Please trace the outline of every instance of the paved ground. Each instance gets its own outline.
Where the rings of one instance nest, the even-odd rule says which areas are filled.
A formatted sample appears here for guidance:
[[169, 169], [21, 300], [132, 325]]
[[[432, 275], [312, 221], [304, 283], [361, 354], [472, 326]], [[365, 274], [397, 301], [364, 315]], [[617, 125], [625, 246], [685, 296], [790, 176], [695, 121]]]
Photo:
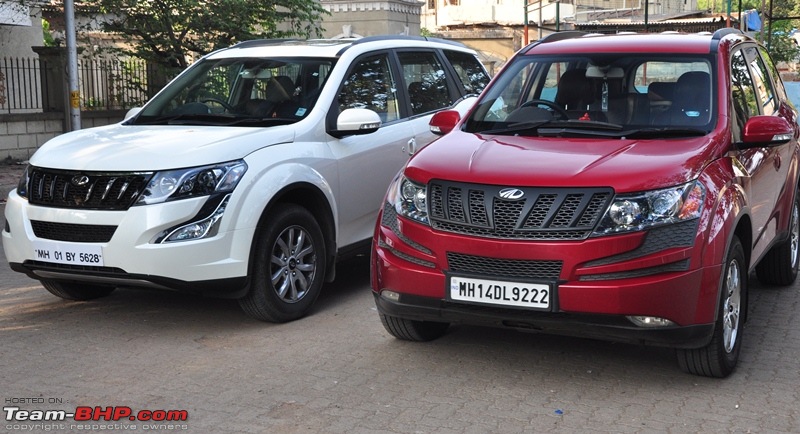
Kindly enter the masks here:
[[[716, 380], [681, 374], [669, 350], [461, 326], [436, 342], [417, 344], [397, 341], [383, 331], [371, 300], [366, 259], [362, 258], [341, 265], [337, 284], [327, 285], [312, 316], [281, 326], [246, 319], [234, 301], [206, 299], [161, 292], [119, 290], [105, 299], [91, 302], [66, 302], [52, 296], [32, 280], [9, 270], [0, 254], [0, 361], [3, 377], [0, 395], [5, 405], [27, 411], [121, 406], [139, 410], [186, 410], [189, 420], [157, 432], [228, 433], [455, 433], [576, 432], [741, 432], [800, 433], [800, 285], [782, 289], [752, 288], [752, 309], [739, 368], [730, 379]], [[0, 433], [79, 432], [82, 427], [31, 421], [4, 421]], [[116, 424], [99, 420], [92, 431], [144, 430], [145, 424], [124, 419]]]
[[[327, 285], [311, 317], [279, 326], [246, 319], [234, 301], [205, 299], [160, 292], [121, 290], [104, 299], [91, 302], [66, 302], [52, 296], [32, 280], [9, 270], [0, 252], [0, 361], [3, 377], [0, 393], [4, 408], [17, 407], [22, 411], [55, 410], [75, 411], [77, 407], [130, 407], [134, 413], [143, 410], [185, 410], [189, 420], [153, 430], [157, 432], [230, 433], [497, 433], [537, 432], [800, 433], [800, 283], [785, 289], [762, 288], [752, 279], [751, 307], [740, 365], [730, 379], [718, 380], [689, 376], [679, 371], [669, 350], [460, 326], [441, 339], [424, 345], [397, 341], [386, 334], [379, 323], [369, 291], [366, 259], [362, 258], [340, 265], [336, 284]], [[3, 421], [0, 432], [19, 433], [143, 430], [150, 425], [125, 419], [115, 422]], [[16, 174], [0, 176], [1, 184], [16, 183]]]

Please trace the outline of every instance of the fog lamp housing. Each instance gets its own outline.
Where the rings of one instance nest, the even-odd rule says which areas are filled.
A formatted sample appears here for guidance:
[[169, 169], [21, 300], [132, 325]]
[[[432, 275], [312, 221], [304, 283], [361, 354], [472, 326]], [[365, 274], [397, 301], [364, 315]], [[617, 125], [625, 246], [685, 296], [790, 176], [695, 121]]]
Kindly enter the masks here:
[[630, 321], [635, 325], [639, 327], [646, 328], [655, 328], [675, 326], [676, 325], [673, 321], [666, 319], [658, 317], [650, 316], [627, 316], [626, 318]]
[[388, 290], [382, 290], [380, 294], [381, 298], [387, 299], [387, 300], [395, 302], [399, 302], [400, 298], [400, 293], [394, 291]]

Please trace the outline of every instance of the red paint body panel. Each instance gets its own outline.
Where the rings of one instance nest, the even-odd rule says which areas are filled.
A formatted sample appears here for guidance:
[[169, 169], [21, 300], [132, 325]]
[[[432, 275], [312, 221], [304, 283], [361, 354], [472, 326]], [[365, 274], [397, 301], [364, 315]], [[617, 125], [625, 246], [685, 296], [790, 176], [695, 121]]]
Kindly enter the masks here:
[[493, 136], [483, 136], [455, 130], [436, 145], [424, 148], [409, 163], [405, 172], [408, 177], [423, 184], [433, 179], [438, 179], [495, 185], [555, 187], [592, 187], [613, 186], [616, 192], [641, 191], [680, 184], [697, 177], [699, 171], [715, 158], [719, 158], [721, 151], [712, 138], [706, 137], [662, 140], [576, 139]]
[[[378, 228], [378, 238], [400, 252], [434, 262], [437, 268], [432, 269], [412, 264], [381, 248], [377, 249], [376, 274], [379, 278], [379, 287], [404, 293], [440, 299], [445, 297], [445, 274], [440, 270], [447, 269], [445, 255], [448, 251], [480, 256], [515, 259], [564, 260], [558, 291], [559, 309], [565, 312], [661, 316], [684, 325], [713, 322], [713, 310], [700, 309], [716, 297], [716, 290], [704, 295], [701, 284], [704, 274], [710, 273], [716, 281], [719, 271], [719, 263], [708, 271], [704, 268], [697, 268], [685, 272], [631, 279], [597, 282], [578, 282], [577, 277], [590, 272], [581, 267], [582, 263], [627, 251], [639, 246], [644, 237], [642, 233], [606, 237], [571, 243], [554, 243], [505, 242], [433, 232], [430, 228], [404, 220], [402, 233], [413, 240], [424, 241], [424, 246], [432, 250], [433, 255], [423, 255], [406, 245], [386, 228]], [[649, 256], [649, 265], [691, 258], [694, 249], [681, 249]], [[635, 260], [591, 270], [595, 272], [610, 272], [642, 268], [640, 262]], [[701, 303], [696, 302], [701, 298], [707, 298]]]
[[542, 44], [536, 45], [526, 51], [524, 55], [558, 55], [578, 53], [639, 53], [643, 52], [652, 53], [701, 54], [706, 54], [710, 52], [709, 38], [707, 36], [683, 34], [667, 35], [652, 35], [633, 34], [629, 35], [620, 35], [612, 40], [591, 35], [575, 39], [560, 41], [556, 44]]
[[[472, 112], [449, 133], [420, 151], [409, 162], [402, 175], [420, 186], [441, 181], [453, 185], [495, 186], [506, 189], [570, 189], [611, 188], [616, 195], [658, 190], [695, 181], [706, 191], [691, 243], [642, 250], [658, 227], [612, 235], [592, 235], [580, 240], [497, 239], [442, 230], [398, 215], [393, 225], [382, 225], [384, 216], [379, 217], [373, 242], [372, 285], [379, 311], [415, 320], [481, 322], [488, 317], [496, 325], [515, 327], [526, 321], [545, 328], [553, 322], [583, 323], [593, 328], [586, 336], [634, 341], [694, 349], [708, 344], [717, 316], [724, 263], [733, 236], [740, 238], [750, 272], [775, 245], [788, 237], [791, 212], [798, 188], [799, 133], [796, 110], [782, 99], [771, 119], [754, 115], [741, 129], [743, 137], [764, 142], [757, 146], [734, 143], [736, 114], [731, 100], [733, 91], [730, 50], [744, 40], [739, 35], [712, 42], [708, 35], [623, 35], [612, 37], [589, 36], [531, 45], [517, 56], [552, 56], [588, 53], [671, 53], [693, 55], [715, 53], [713, 79], [716, 122], [709, 122], [705, 135], [636, 139], [602, 136], [586, 138], [529, 135], [468, 133], [463, 126], [478, 111], [486, 91]], [[470, 311], [462, 304], [447, 301], [448, 253], [511, 261], [563, 261], [559, 277], [553, 281], [555, 292], [553, 312], [522, 311], [490, 305], [483, 311]], [[673, 331], [688, 331], [685, 335], [658, 336], [624, 321], [625, 316], [659, 317], [674, 322]], [[793, 135], [787, 143], [769, 143], [773, 134]], [[385, 289], [400, 295], [397, 302], [380, 296]], [[688, 264], [683, 268], [667, 269], [676, 264]], [[487, 277], [485, 272], [474, 272], [478, 278]], [[671, 226], [660, 226], [662, 235]], [[502, 81], [495, 77], [490, 87]], [[570, 331], [581, 336], [579, 327]], [[687, 336], [691, 343], [680, 341]]]

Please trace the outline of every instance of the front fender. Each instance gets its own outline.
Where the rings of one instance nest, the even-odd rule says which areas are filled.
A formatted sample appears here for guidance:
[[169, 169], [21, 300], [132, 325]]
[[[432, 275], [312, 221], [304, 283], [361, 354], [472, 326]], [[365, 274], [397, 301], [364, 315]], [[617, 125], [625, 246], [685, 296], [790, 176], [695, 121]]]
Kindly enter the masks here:
[[[335, 189], [338, 184], [338, 176], [335, 162], [327, 152], [324, 145], [290, 143], [264, 148], [245, 157], [245, 161], [248, 165], [248, 170], [232, 195], [226, 214], [230, 212], [230, 218], [223, 218], [221, 230], [245, 231], [251, 241], [257, 227], [264, 213], [282, 191], [293, 185], [302, 185], [315, 189], [328, 205], [331, 213], [334, 227], [338, 224], [337, 203], [335, 197]], [[295, 153], [296, 157], [292, 158], [291, 153]]]
[[749, 207], [745, 190], [736, 180], [728, 159], [723, 159], [727, 164], [714, 165], [704, 172], [700, 179], [707, 188], [706, 204], [709, 210], [703, 214], [697, 241], [702, 245], [700, 261], [703, 270], [701, 288], [696, 311], [698, 322], [710, 323], [716, 319], [722, 273], [729, 246], [734, 235], [739, 234], [748, 259], [752, 248], [752, 239], [749, 218]]

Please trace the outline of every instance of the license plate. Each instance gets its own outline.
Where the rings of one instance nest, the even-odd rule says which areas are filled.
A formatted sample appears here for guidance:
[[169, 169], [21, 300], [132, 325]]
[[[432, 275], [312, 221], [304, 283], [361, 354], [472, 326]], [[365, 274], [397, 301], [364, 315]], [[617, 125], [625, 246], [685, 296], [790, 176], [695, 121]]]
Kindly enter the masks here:
[[505, 281], [499, 280], [470, 278], [459, 276], [450, 276], [448, 293], [451, 300], [494, 305], [521, 307], [542, 310], [549, 310], [551, 299], [551, 285], [539, 283]]
[[80, 244], [65, 243], [50, 241], [33, 241], [33, 259], [46, 262], [75, 265], [104, 266], [102, 250], [101, 246]]

